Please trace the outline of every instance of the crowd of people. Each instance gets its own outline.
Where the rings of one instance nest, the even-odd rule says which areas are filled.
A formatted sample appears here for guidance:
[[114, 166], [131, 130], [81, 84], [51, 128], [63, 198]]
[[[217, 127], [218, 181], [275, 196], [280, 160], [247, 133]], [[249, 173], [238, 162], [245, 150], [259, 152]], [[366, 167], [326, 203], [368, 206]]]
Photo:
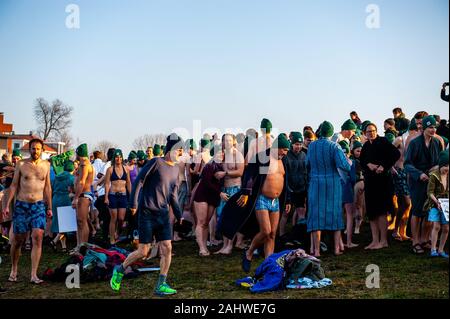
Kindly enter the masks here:
[[198, 144], [192, 139], [184, 141], [175, 134], [168, 135], [166, 145], [154, 145], [146, 150], [131, 151], [126, 158], [120, 149], [109, 149], [106, 155], [99, 151], [89, 153], [86, 143], [76, 147], [76, 157], [57, 163], [40, 159], [45, 144], [37, 138], [29, 142], [31, 158], [23, 159], [19, 150], [3, 155], [1, 166], [1, 193], [2, 213], [0, 219], [2, 235], [10, 240], [11, 263], [10, 282], [16, 282], [21, 248], [31, 250], [31, 284], [41, 284], [38, 272], [43, 242], [56, 250], [68, 251], [67, 240], [70, 234], [59, 233], [57, 208], [71, 206], [76, 210], [77, 225], [75, 250], [84, 243], [100, 238], [110, 246], [133, 241], [138, 247], [113, 273], [110, 284], [113, 291], [119, 291], [126, 268], [137, 260], [149, 258], [154, 251], [159, 255], [161, 272], [154, 291], [158, 295], [171, 295], [177, 292], [166, 283], [172, 257], [172, 242], [187, 238], [176, 231], [183, 223], [191, 225], [190, 238], [195, 238], [200, 258], [208, 258], [214, 249], [215, 255], [230, 255], [234, 249], [243, 250], [242, 269], [249, 273], [255, 253], [268, 257], [274, 253], [277, 242], [297, 242], [317, 258], [325, 251], [322, 233], [331, 233], [333, 241], [332, 253], [337, 256], [361, 244], [354, 242], [353, 235], [361, 232], [364, 221], [369, 222], [372, 240], [364, 249], [371, 250], [385, 249], [389, 246], [388, 229], [392, 230], [392, 239], [411, 243], [411, 253], [449, 258], [444, 249], [448, 234], [448, 210], [441, 199], [448, 199], [448, 123], [438, 116], [421, 111], [408, 120], [401, 108], [394, 108], [392, 118], [387, 118], [382, 129], [369, 120], [362, 121], [354, 110], [336, 133], [333, 124], [325, 120], [316, 130], [307, 125], [303, 130], [273, 136], [273, 124], [267, 118], [261, 121], [260, 132], [250, 128], [245, 134], [204, 135]]

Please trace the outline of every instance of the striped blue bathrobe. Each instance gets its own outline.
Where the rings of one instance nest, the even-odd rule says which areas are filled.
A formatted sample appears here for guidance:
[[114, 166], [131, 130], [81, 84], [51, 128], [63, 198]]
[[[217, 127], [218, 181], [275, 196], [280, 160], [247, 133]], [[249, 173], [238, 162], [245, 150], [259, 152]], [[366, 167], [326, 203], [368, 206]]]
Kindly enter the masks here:
[[308, 190], [308, 209], [307, 228], [308, 232], [326, 230], [335, 231], [344, 229], [342, 198], [342, 187], [340, 178], [339, 169], [345, 172], [349, 172], [351, 167], [347, 161], [341, 147], [336, 143], [325, 138], [321, 138], [309, 145], [307, 157], [307, 164], [310, 170], [310, 182]]

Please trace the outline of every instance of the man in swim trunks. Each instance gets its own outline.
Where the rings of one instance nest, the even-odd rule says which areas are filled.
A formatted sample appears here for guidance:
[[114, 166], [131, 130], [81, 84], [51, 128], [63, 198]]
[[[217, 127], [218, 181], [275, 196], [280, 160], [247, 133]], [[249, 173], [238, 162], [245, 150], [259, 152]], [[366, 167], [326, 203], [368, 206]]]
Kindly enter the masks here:
[[[239, 206], [243, 207], [247, 205], [248, 197], [254, 188], [249, 181], [259, 179], [254, 176], [253, 171], [260, 175], [259, 180], [261, 183], [255, 206], [256, 216], [259, 226], [259, 233], [254, 237], [250, 247], [243, 256], [242, 265], [244, 271], [249, 272], [254, 251], [261, 246], [264, 246], [265, 259], [273, 254], [275, 245], [275, 237], [279, 223], [280, 215], [279, 197], [281, 196], [283, 189], [288, 193], [285, 179], [286, 171], [282, 160], [287, 154], [290, 148], [290, 143], [284, 134], [280, 134], [274, 142], [272, 147], [262, 154], [258, 153], [259, 158], [269, 153], [269, 162], [264, 165], [260, 159], [251, 159], [249, 166], [244, 175], [243, 184], [244, 193], [237, 202]], [[286, 210], [290, 210], [290, 199], [286, 200]], [[251, 165], [257, 165], [256, 170], [253, 170]]]
[[72, 207], [76, 209], [77, 213], [77, 246], [82, 244], [88, 242], [89, 236], [88, 216], [90, 207], [94, 200], [94, 195], [91, 190], [94, 178], [94, 170], [89, 160], [88, 150], [86, 144], [81, 144], [76, 150], [77, 159], [80, 163], [76, 178], [75, 187], [75, 196], [72, 203]]
[[43, 236], [46, 224], [46, 217], [52, 218], [52, 193], [50, 179], [50, 163], [41, 159], [41, 155], [44, 147], [43, 141], [38, 139], [32, 139], [29, 144], [30, 158], [17, 163], [13, 181], [10, 187], [10, 192], [7, 200], [7, 204], [4, 209], [4, 213], [8, 215], [10, 205], [16, 195], [17, 195], [13, 216], [13, 224], [14, 236], [11, 247], [11, 261], [12, 265], [9, 280], [11, 282], [17, 282], [18, 264], [22, 245], [25, 241], [27, 232], [31, 231], [32, 242], [31, 263], [31, 283], [38, 284], [44, 282], [36, 276], [42, 252], [42, 244]]

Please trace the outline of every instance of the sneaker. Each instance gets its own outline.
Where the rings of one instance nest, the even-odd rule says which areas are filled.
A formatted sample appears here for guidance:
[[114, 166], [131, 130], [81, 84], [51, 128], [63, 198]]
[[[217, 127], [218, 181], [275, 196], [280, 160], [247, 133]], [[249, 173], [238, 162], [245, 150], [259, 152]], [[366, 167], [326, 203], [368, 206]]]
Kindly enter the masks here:
[[430, 257], [438, 257], [441, 255], [435, 250], [431, 250]]
[[112, 289], [112, 290], [117, 292], [120, 291], [121, 282], [123, 278], [124, 274], [118, 271], [119, 266], [116, 266], [114, 269], [113, 274], [110, 281], [110, 285]]
[[164, 283], [155, 289], [154, 294], [158, 296], [162, 296], [173, 295], [177, 293], [177, 291], [176, 290], [171, 288], [167, 283]]
[[449, 255], [443, 251], [444, 252], [440, 252], [439, 255], [439, 256], [444, 258], [449, 259]]

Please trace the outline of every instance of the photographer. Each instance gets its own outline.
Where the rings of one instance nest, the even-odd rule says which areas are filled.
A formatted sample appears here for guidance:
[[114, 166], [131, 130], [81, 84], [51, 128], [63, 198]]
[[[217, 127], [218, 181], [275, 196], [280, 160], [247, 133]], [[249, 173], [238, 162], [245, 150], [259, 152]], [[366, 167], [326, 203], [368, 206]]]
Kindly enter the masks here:
[[446, 94], [446, 87], [450, 86], [449, 85], [449, 82], [444, 82], [446, 83], [443, 83], [441, 91], [441, 99], [445, 101], [445, 102], [449, 102], [449, 94]]

